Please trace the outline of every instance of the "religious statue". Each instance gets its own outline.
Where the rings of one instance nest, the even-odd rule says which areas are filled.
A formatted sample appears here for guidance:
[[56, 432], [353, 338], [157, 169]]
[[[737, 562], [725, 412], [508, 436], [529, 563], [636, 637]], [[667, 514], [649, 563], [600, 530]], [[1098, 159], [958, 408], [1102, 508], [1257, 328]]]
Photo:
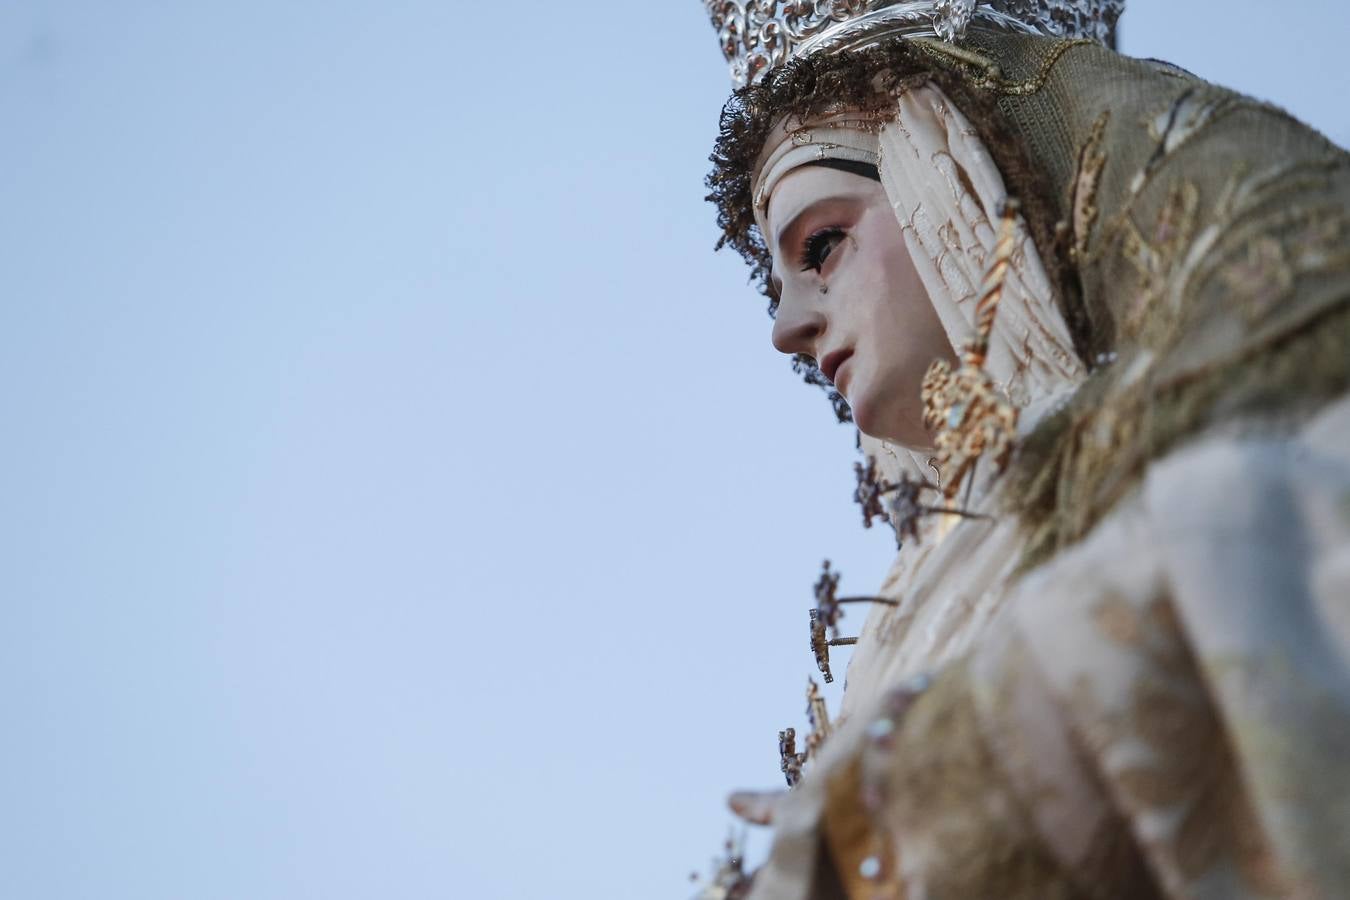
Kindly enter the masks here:
[[[704, 0], [737, 86], [723, 113], [709, 183], [726, 244], [748, 261], [774, 314], [772, 340], [860, 431], [859, 497], [867, 523], [889, 517], [902, 546], [853, 647], [842, 708], [805, 753], [782, 751], [790, 791], [738, 796], [733, 806], [775, 830], [768, 863], [717, 890], [755, 900], [1339, 897], [1350, 890], [1350, 154], [1275, 107], [1210, 84], [1167, 62], [1127, 58], [1111, 48], [1124, 0]], [[812, 650], [827, 654], [833, 604], [812, 614]], [[830, 599], [840, 577], [826, 568]]]

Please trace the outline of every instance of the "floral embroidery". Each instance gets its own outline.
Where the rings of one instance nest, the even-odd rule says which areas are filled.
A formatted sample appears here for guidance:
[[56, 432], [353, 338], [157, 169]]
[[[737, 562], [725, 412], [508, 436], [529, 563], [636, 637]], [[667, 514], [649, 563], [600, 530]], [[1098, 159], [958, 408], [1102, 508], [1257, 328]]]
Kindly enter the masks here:
[[1099, 215], [1097, 195], [1107, 158], [1101, 151], [1105, 130], [1110, 118], [1110, 110], [1102, 113], [1095, 122], [1090, 136], [1080, 152], [1077, 177], [1075, 181], [1072, 209], [1074, 239], [1071, 252], [1076, 259], [1085, 258], [1092, 229]]
[[1197, 188], [1191, 182], [1182, 182], [1169, 193], [1151, 233], [1146, 238], [1131, 222], [1126, 225], [1124, 255], [1135, 267], [1140, 277], [1139, 291], [1124, 323], [1128, 334], [1137, 335], [1142, 331], [1147, 320], [1156, 313], [1163, 312], [1162, 301], [1167, 292], [1170, 280], [1177, 269], [1195, 233], [1199, 196]]
[[1262, 236], [1252, 240], [1247, 246], [1246, 257], [1221, 272], [1220, 279], [1239, 302], [1243, 313], [1248, 322], [1254, 322], [1264, 317], [1293, 287], [1294, 277], [1282, 244], [1272, 236]]

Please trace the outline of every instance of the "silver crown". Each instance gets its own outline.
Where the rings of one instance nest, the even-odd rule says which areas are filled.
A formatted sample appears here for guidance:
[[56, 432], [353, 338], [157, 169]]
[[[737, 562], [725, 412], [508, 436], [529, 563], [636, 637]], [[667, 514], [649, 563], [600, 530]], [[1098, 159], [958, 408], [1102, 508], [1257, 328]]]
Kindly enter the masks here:
[[704, 0], [737, 88], [758, 80], [771, 68], [797, 56], [862, 47], [895, 35], [936, 37], [950, 41], [962, 36], [973, 20], [1006, 29], [1062, 37], [1088, 37], [1109, 44], [1126, 0], [883, 0]]

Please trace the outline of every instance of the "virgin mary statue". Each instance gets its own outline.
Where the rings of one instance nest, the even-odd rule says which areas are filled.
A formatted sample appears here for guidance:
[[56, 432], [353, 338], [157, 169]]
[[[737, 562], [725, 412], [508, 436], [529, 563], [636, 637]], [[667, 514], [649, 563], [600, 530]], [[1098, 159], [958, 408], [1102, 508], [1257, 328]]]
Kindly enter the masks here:
[[[738, 87], [724, 110], [709, 182], [726, 243], [744, 255], [770, 302], [774, 341], [861, 431], [860, 499], [869, 518], [888, 512], [902, 545], [850, 660], [843, 708], [830, 736], [813, 735], [809, 760], [785, 751], [784, 769], [805, 768], [784, 797], [740, 796], [737, 807], [774, 825], [772, 855], [752, 880], [723, 888], [762, 900], [821, 898], [1245, 898], [1350, 896], [1350, 243], [1350, 155], [1277, 108], [1210, 84], [1171, 64], [1122, 56], [1111, 48], [1123, 0], [705, 0]], [[824, 603], [812, 626], [833, 622]]]

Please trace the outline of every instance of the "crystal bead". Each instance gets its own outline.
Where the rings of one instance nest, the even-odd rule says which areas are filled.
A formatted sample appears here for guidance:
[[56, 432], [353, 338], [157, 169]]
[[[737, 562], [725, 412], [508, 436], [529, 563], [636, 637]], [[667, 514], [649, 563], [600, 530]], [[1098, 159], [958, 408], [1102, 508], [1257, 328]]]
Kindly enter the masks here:
[[956, 403], [950, 409], [948, 415], [948, 427], [954, 429], [958, 428], [962, 422], [964, 418], [966, 410], [965, 404], [961, 403]]
[[888, 718], [879, 718], [870, 724], [867, 729], [868, 736], [875, 742], [883, 743], [889, 739], [895, 730], [895, 722]]

